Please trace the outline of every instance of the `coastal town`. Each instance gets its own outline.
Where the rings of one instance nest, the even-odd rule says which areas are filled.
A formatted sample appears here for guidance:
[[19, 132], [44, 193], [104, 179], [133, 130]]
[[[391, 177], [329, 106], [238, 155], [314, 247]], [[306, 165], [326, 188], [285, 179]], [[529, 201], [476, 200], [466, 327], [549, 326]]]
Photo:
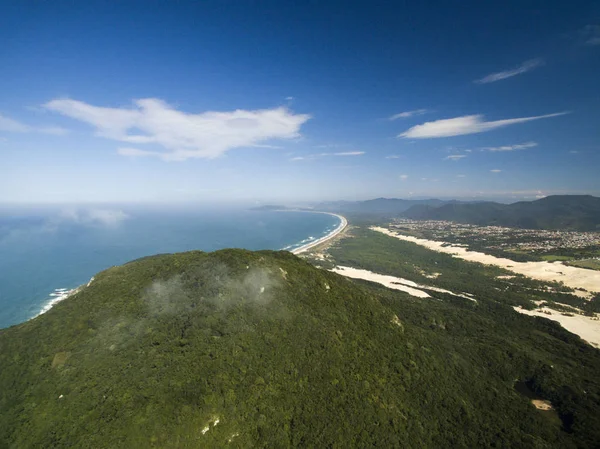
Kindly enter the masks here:
[[[548, 253], [561, 249], [576, 249], [600, 247], [600, 232], [586, 232], [555, 230], [520, 229], [496, 226], [480, 226], [469, 224], [463, 224], [449, 221], [396, 219], [389, 225], [391, 229], [404, 233], [433, 240], [448, 242], [454, 245], [469, 246], [477, 245], [478, 247], [493, 250], [539, 253]], [[600, 255], [591, 258], [600, 260]]]

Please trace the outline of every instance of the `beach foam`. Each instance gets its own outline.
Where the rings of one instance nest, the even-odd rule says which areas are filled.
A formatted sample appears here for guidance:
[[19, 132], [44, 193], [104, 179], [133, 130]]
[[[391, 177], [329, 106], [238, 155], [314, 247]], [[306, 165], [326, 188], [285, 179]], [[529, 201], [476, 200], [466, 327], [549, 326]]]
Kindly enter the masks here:
[[310, 211], [310, 213], [322, 213], [334, 216], [340, 219], [340, 224], [330, 232], [324, 236], [318, 239], [316, 239], [312, 236], [308, 238], [312, 240], [311, 241], [303, 245], [292, 250], [291, 252], [296, 255], [306, 251], [311, 248], [325, 242], [325, 241], [329, 240], [337, 235], [341, 232], [347, 227], [348, 223], [345, 217], [337, 214], [326, 212]]
[[78, 292], [84, 288], [89, 287], [92, 283], [94, 281], [94, 277], [92, 277], [87, 284], [72, 289], [62, 288], [56, 288], [53, 292], [49, 294], [50, 299], [45, 302], [38, 314], [31, 318], [34, 318], [43, 314], [50, 310], [54, 306], [60, 302]]

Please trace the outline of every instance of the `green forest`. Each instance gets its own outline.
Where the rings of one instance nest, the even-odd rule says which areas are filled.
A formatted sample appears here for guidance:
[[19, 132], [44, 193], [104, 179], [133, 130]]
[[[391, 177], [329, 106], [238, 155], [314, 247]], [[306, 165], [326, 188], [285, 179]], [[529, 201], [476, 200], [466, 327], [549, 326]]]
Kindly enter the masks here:
[[[528, 303], [526, 293], [496, 293], [492, 283], [477, 285], [477, 303], [446, 295], [424, 300], [364, 282], [356, 282], [317, 267], [287, 252], [224, 250], [212, 253], [194, 252], [149, 257], [100, 272], [91, 284], [33, 320], [0, 331], [0, 446], [10, 448], [92, 447], [96, 448], [313, 447], [405, 447], [424, 448], [459, 447], [551, 448], [596, 447], [600, 437], [600, 352], [549, 320], [520, 316], [509, 305]], [[378, 243], [365, 231], [364, 236], [345, 240], [331, 251], [339, 259], [386, 272], [412, 269], [390, 257], [395, 250], [388, 241]], [[452, 261], [447, 261], [452, 276], [438, 283], [452, 288], [490, 276], [475, 266], [451, 267]], [[515, 386], [521, 383], [554, 406], [556, 413], [538, 411]], [[373, 245], [388, 246], [385, 252], [376, 246], [362, 258], [352, 253], [368, 240]], [[395, 256], [415, 258], [412, 264], [439, 262], [416, 253]]]

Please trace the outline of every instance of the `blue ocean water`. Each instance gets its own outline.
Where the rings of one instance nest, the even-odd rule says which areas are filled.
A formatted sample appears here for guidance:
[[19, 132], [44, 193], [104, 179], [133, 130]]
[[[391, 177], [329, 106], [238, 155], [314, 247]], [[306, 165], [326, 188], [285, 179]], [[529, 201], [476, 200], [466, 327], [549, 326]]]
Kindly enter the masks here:
[[233, 247], [255, 250], [264, 249], [292, 249], [329, 233], [339, 225], [339, 218], [321, 213], [238, 210], [214, 210], [115, 208], [65, 208], [54, 210], [0, 211], [0, 328], [23, 322], [37, 315], [62, 293], [60, 289], [71, 289], [88, 282], [94, 274], [106, 268], [148, 255], [193, 250], [211, 251]]

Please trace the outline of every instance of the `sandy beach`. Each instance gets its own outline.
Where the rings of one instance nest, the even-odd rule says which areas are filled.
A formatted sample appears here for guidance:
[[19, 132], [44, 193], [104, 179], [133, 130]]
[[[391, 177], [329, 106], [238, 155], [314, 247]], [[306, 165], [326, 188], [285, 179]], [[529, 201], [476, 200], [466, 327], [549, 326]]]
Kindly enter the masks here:
[[469, 261], [498, 266], [513, 272], [543, 281], [563, 282], [565, 286], [575, 289], [584, 289], [589, 293], [584, 295], [589, 298], [592, 292], [600, 292], [600, 272], [582, 268], [567, 266], [559, 262], [516, 262], [509, 259], [497, 257], [474, 251], [470, 251], [465, 248], [457, 246], [449, 246], [445, 243], [398, 234], [382, 227], [371, 227], [371, 229], [399, 239], [418, 244], [432, 250], [448, 254]]
[[325, 212], [317, 211], [304, 211], [311, 213], [321, 213], [331, 215], [336, 217], [340, 219], [340, 224], [333, 231], [326, 235], [316, 240], [310, 242], [306, 244], [291, 251], [292, 253], [297, 255], [306, 251], [331, 239], [340, 233], [347, 227], [348, 223], [345, 217], [334, 213]]

